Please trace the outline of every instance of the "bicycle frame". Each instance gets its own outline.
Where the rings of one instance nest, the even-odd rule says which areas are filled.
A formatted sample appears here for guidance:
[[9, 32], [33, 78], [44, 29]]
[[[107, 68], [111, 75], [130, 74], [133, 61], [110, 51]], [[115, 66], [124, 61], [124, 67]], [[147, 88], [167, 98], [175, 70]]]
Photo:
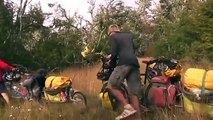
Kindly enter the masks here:
[[148, 68], [150, 64], [151, 63], [144, 63], [146, 64], [145, 73], [141, 73], [140, 76], [144, 76], [144, 85], [146, 85], [148, 77], [150, 79], [151, 79], [148, 75]]

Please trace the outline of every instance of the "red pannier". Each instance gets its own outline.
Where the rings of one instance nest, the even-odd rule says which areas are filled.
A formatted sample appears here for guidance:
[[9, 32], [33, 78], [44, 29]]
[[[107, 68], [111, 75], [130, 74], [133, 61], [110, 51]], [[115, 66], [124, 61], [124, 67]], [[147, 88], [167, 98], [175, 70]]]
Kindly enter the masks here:
[[149, 94], [150, 97], [151, 95], [151, 100], [153, 104], [157, 107], [166, 107], [170, 105], [175, 105], [175, 99], [176, 89], [175, 85], [171, 84], [169, 78], [170, 77], [164, 76], [156, 76], [158, 77], [153, 77], [150, 82], [151, 82], [149, 86], [149, 90], [150, 89], [148, 94]]

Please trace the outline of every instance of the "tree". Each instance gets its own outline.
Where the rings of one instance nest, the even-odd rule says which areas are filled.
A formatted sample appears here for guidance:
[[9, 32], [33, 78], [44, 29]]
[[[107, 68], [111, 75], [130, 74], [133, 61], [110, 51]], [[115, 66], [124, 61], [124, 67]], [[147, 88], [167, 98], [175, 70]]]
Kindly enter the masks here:
[[[92, 18], [92, 22], [88, 25], [90, 25], [89, 29], [90, 33], [86, 39], [86, 43], [90, 45], [97, 52], [101, 52], [108, 53], [109, 51], [107, 29], [110, 24], [118, 24], [125, 33], [125, 31], [132, 32], [134, 35], [134, 41], [139, 52], [147, 50], [146, 46], [147, 44], [146, 40], [147, 41], [151, 41], [151, 32], [152, 28], [148, 20], [148, 14], [146, 10], [150, 5], [149, 0], [143, 1], [138, 1], [139, 7], [137, 8], [133, 8], [125, 6], [123, 1], [119, 0], [107, 0], [105, 1], [106, 5], [100, 5], [95, 15], [92, 11], [94, 9], [90, 10], [90, 11]], [[91, 1], [91, 8], [94, 8], [94, 1]]]
[[208, 1], [192, 1], [188, 0], [183, 4], [181, 4], [181, 8], [179, 12], [172, 16], [175, 16], [173, 20], [166, 18], [162, 19], [158, 19], [161, 23], [158, 27], [160, 28], [158, 32], [159, 32], [159, 39], [156, 46], [156, 54], [157, 56], [162, 55], [168, 56], [169, 57], [181, 59], [182, 58], [188, 57], [192, 58], [195, 62], [202, 61], [202, 59], [204, 59], [211, 60], [212, 58], [212, 24], [212, 19], [211, 15], [212, 7], [211, 8], [212, 2], [207, 0]]

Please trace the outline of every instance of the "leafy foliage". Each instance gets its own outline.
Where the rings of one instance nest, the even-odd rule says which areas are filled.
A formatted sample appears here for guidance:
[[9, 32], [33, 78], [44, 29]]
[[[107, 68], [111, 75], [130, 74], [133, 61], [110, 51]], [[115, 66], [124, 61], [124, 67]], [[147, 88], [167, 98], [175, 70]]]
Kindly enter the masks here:
[[[161, 25], [162, 29], [162, 30], [161, 34], [159, 38], [160, 38], [156, 46], [156, 55], [163, 55], [175, 58], [179, 58], [179, 59], [183, 58], [187, 56], [192, 58], [195, 62], [201, 61], [202, 59], [206, 59], [210, 61], [211, 61], [213, 57], [212, 58], [213, 39], [212, 41], [213, 34], [212, 29], [212, 13], [213, 7], [212, 9], [213, 2], [210, 0], [205, 1], [207, 2], [199, 1], [195, 2], [197, 3], [190, 3], [193, 7], [186, 9], [181, 10], [179, 13], [176, 13], [178, 17], [177, 17], [172, 21], [169, 19], [165, 18], [160, 22], [164, 23]], [[187, 6], [187, 4], [184, 5]]]

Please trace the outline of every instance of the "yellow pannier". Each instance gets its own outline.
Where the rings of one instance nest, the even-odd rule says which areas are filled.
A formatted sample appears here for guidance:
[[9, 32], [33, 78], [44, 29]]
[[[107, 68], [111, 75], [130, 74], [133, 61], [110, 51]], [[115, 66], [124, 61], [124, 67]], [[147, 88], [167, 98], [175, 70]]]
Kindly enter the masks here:
[[208, 103], [196, 102], [191, 100], [184, 95], [183, 96], [184, 108], [187, 112], [191, 113], [195, 113], [205, 115], [205, 114], [208, 115], [213, 115], [213, 103]]
[[101, 101], [103, 107], [109, 109], [111, 109], [112, 111], [113, 107], [110, 99], [108, 92], [103, 93], [105, 92], [101, 92], [99, 95], [99, 97]]
[[61, 98], [60, 93], [56, 94], [57, 95], [52, 95], [48, 94], [45, 92], [44, 91], [44, 96], [46, 100], [53, 102], [61, 102], [62, 101]]
[[54, 89], [64, 88], [70, 86], [71, 86], [72, 82], [72, 81], [69, 77], [59, 76], [51, 76], [47, 78], [45, 82], [45, 88], [49, 88]]

